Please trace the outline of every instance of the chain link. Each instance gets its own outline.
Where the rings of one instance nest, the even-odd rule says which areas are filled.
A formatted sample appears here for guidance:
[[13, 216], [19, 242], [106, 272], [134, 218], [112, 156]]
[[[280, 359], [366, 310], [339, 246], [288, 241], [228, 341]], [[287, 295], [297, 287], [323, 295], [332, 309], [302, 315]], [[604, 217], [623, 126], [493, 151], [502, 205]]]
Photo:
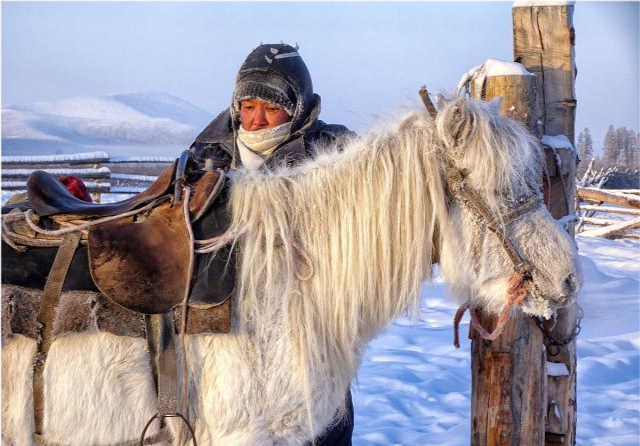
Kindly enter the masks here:
[[552, 335], [550, 330], [545, 326], [542, 320], [538, 317], [533, 317], [536, 324], [541, 331], [548, 342], [547, 353], [551, 356], [556, 356], [560, 353], [560, 349], [564, 348], [576, 338], [581, 333], [581, 323], [584, 316], [583, 310], [578, 304], [578, 316], [576, 320], [576, 324], [572, 332], [568, 337], [561, 341], [557, 339]]

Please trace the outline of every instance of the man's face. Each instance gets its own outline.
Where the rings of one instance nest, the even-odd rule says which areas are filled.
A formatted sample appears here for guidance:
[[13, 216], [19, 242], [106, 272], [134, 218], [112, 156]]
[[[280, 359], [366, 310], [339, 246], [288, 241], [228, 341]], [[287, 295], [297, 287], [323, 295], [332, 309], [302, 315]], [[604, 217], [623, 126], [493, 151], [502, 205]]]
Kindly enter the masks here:
[[253, 131], [275, 127], [290, 121], [292, 119], [285, 110], [275, 105], [257, 98], [240, 101], [240, 118], [243, 128], [248, 131]]

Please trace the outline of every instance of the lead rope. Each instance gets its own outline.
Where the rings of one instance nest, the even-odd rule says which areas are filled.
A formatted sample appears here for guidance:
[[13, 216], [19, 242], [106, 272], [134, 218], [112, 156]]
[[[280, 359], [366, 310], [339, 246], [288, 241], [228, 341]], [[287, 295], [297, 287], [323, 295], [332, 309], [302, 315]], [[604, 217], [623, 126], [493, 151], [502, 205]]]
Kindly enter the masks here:
[[[521, 305], [524, 300], [527, 296], [528, 292], [524, 286], [524, 282], [525, 274], [521, 271], [516, 271], [510, 281], [508, 294], [507, 303], [500, 314], [495, 329], [491, 333], [486, 330], [477, 319], [476, 308], [471, 308], [471, 326], [475, 329], [482, 339], [490, 341], [496, 340], [501, 334], [504, 329], [510, 310], [513, 305]], [[471, 307], [470, 301], [467, 301], [458, 309], [454, 318], [454, 344], [455, 348], [460, 348], [459, 335], [459, 324], [466, 310]]]

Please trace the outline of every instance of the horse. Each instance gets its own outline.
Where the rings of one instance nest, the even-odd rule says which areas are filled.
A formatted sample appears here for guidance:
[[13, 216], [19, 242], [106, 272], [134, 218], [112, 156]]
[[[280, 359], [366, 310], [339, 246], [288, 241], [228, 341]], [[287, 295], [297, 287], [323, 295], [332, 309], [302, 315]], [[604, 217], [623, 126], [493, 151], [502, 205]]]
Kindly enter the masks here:
[[[230, 174], [229, 226], [221, 240], [237, 248], [235, 290], [231, 305], [230, 333], [185, 335], [178, 359], [186, 369], [188, 411], [199, 445], [301, 445], [312, 441], [345, 413], [345, 391], [355, 377], [368, 342], [398, 315], [416, 313], [421, 283], [430, 280], [436, 260], [454, 298], [494, 314], [503, 313], [516, 275], [527, 292], [514, 310], [545, 318], [575, 300], [581, 281], [574, 241], [545, 208], [538, 185], [544, 163], [540, 146], [524, 127], [499, 115], [490, 105], [463, 97], [442, 106], [435, 117], [420, 111], [409, 112], [387, 128], [341, 142], [341, 146], [316, 146], [318, 157], [293, 167], [283, 166], [270, 171], [238, 171]], [[44, 434], [47, 444], [84, 445], [130, 444], [155, 411], [155, 394], [144, 340], [91, 331], [60, 336], [50, 348], [46, 369]], [[34, 442], [30, 378], [35, 341], [17, 334], [2, 344], [2, 444], [28, 445]], [[179, 421], [167, 420], [177, 445]]]

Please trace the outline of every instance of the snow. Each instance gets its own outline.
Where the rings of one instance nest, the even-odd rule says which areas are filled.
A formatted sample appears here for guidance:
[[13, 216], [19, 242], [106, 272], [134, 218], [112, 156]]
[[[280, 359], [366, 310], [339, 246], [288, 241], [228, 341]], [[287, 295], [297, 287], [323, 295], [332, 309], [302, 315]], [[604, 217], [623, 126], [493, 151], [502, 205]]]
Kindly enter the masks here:
[[553, 149], [568, 149], [575, 150], [573, 145], [568, 138], [564, 135], [557, 135], [553, 136], [547, 135], [543, 135], [542, 140], [542, 144], [547, 146]]
[[542, 0], [523, 0], [519, 1], [515, 1], [512, 8], [523, 7], [530, 7], [551, 6], [574, 6], [576, 1], [571, 1], [549, 0], [548, 1]]
[[[471, 389], [469, 340], [464, 341], [458, 351], [452, 345], [452, 322], [457, 306], [448, 298], [444, 283], [438, 280], [434, 284], [423, 288], [421, 310], [417, 323], [403, 317], [395, 321], [369, 345], [359, 374], [353, 385], [355, 416], [354, 444], [363, 446], [384, 445], [426, 445], [469, 446]], [[582, 330], [577, 342], [578, 366], [578, 407], [577, 444], [581, 446], [637, 446], [640, 435], [640, 354], [640, 243], [636, 240], [611, 240], [579, 236], [577, 240], [585, 281], [579, 300], [584, 312]], [[552, 365], [549, 371], [556, 377], [563, 371]], [[468, 331], [468, 322], [464, 319], [460, 331], [463, 335]]]
[[2, 107], [2, 147], [5, 154], [16, 155], [23, 152], [35, 153], [45, 147], [51, 149], [53, 143], [56, 150], [63, 152], [78, 152], [90, 150], [94, 147], [102, 145], [154, 145], [158, 146], [191, 144], [197, 135], [208, 123], [212, 117], [209, 113], [173, 96], [159, 93], [131, 93], [94, 97], [77, 97], [48, 102], [43, 102], [27, 105], [7, 105]]
[[461, 78], [456, 89], [459, 94], [469, 82], [474, 82], [474, 87], [475, 91], [480, 91], [487, 77], [503, 76], [510, 75], [529, 76], [533, 75], [520, 63], [489, 58], [481, 65], [476, 66], [468, 70]]
[[564, 363], [558, 363], [546, 361], [547, 375], [556, 377], [561, 376], [569, 376], [569, 371]]

